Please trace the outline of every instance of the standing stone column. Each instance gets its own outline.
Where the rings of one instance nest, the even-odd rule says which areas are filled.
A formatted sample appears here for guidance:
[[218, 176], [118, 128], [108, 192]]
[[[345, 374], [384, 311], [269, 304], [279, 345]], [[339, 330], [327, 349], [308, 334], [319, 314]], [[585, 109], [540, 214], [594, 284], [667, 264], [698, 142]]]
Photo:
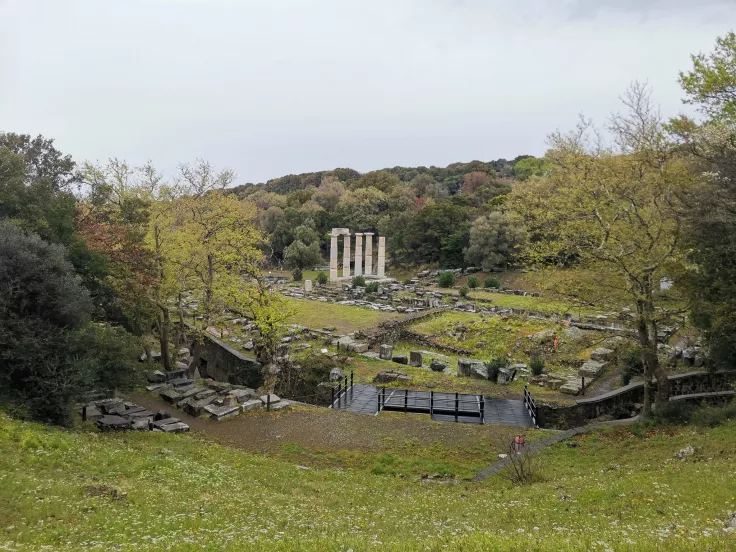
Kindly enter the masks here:
[[365, 233], [366, 240], [365, 247], [365, 275], [370, 276], [373, 272], [373, 246], [372, 241], [373, 233]]
[[330, 282], [338, 282], [338, 235], [332, 232], [331, 236], [330, 259]]
[[349, 232], [344, 234], [343, 241], [343, 278], [350, 278], [351, 274], [351, 261], [350, 257], [351, 249], [351, 244], [350, 246], [351, 238]]
[[380, 279], [385, 277], [385, 237], [379, 235], [378, 250], [377, 275]]
[[354, 272], [355, 276], [361, 276], [363, 272], [362, 268], [363, 250], [363, 233], [355, 233], [356, 238], [355, 253], [355, 270]]

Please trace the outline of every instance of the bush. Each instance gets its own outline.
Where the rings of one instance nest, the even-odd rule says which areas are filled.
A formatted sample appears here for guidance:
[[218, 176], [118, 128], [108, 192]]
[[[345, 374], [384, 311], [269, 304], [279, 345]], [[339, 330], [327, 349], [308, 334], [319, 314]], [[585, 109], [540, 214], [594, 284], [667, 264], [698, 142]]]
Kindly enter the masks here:
[[644, 371], [644, 367], [641, 357], [641, 349], [637, 346], [632, 346], [619, 349], [617, 352], [617, 364], [619, 368], [621, 376], [621, 381], [623, 385], [628, 385], [633, 377], [639, 375], [643, 375]]
[[378, 282], [371, 282], [366, 285], [366, 292], [369, 293], [376, 293], [378, 290], [379, 286]]
[[459, 290], [459, 292], [460, 296], [464, 298], [468, 295], [469, 291], [468, 287], [464, 286]]
[[513, 443], [509, 446], [508, 455], [508, 466], [505, 471], [508, 479], [515, 485], [527, 485], [542, 480], [538, 473], [538, 460], [536, 454], [529, 449], [526, 448], [519, 452], [515, 451]]
[[440, 274], [439, 279], [439, 287], [445, 288], [449, 288], [453, 286], [456, 282], [456, 278], [454, 273], [449, 271], [445, 271]]
[[364, 277], [362, 276], [355, 276], [352, 280], [352, 285], [358, 287], [365, 287], [366, 285], [366, 281]]
[[485, 278], [484, 283], [484, 287], [487, 288], [492, 288], [499, 289], [501, 286], [500, 280], [497, 277], [489, 276]]
[[302, 281], [303, 276], [301, 268], [297, 268], [292, 272], [293, 280], [296, 281]]
[[488, 380], [493, 382], [497, 382], [498, 376], [501, 369], [506, 369], [509, 365], [509, 360], [505, 357], [498, 357], [492, 359], [485, 364], [487, 369], [488, 375]]
[[467, 285], [470, 289], [474, 289], [478, 287], [479, 283], [479, 282], [478, 278], [474, 275], [472, 275], [468, 278]]
[[543, 357], [539, 356], [536, 356], [531, 359], [529, 367], [533, 375], [537, 376], [541, 375], [545, 367], [545, 361]]
[[404, 278], [403, 283], [405, 285], [411, 285], [411, 279], [407, 279], [409, 278], [405, 279]]
[[316, 277], [316, 280], [319, 285], [326, 285], [328, 281], [328, 275], [323, 271], [319, 271]]

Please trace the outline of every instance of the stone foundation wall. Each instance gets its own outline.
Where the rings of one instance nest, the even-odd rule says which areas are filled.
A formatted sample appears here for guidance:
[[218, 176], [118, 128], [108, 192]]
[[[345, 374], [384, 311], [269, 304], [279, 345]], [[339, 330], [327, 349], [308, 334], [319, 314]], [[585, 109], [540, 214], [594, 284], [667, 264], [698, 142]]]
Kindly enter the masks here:
[[205, 378], [211, 378], [217, 381], [226, 382], [237, 385], [243, 385], [255, 389], [261, 387], [263, 383], [262, 365], [255, 360], [244, 355], [216, 338], [206, 335], [204, 339], [204, 349], [202, 355], [204, 361], [200, 367], [200, 375]]
[[[578, 400], [573, 406], [560, 406], [544, 404], [538, 404], [538, 425], [543, 428], [554, 429], [567, 429], [584, 425], [601, 416], [609, 416], [615, 419], [637, 415], [644, 397], [644, 384], [640, 382], [631, 384], [599, 396]], [[671, 397], [695, 395], [694, 399], [707, 400], [707, 397], [696, 397], [700, 394], [733, 390], [733, 385], [736, 380], [736, 371], [719, 371], [717, 372], [693, 372], [670, 376]], [[652, 397], [656, 391], [656, 383], [653, 383], [651, 391]]]

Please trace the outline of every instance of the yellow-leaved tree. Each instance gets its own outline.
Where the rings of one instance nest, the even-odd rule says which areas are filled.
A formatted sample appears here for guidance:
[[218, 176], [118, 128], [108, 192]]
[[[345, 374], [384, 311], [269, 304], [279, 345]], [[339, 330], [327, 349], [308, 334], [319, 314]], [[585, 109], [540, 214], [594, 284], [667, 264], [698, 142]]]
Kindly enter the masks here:
[[516, 186], [508, 204], [523, 217], [532, 237], [525, 254], [535, 263], [577, 264], [598, 271], [602, 281], [621, 283], [635, 314], [637, 336], [645, 372], [645, 397], [643, 415], [649, 415], [651, 402], [649, 388], [653, 376], [657, 379], [656, 405], [669, 401], [670, 385], [657, 356], [659, 325], [681, 307], [660, 291], [660, 282], [663, 278], [676, 279], [683, 269], [685, 258], [680, 246], [685, 220], [684, 198], [697, 185], [688, 165], [688, 160], [667, 137], [646, 86], [634, 83], [622, 99], [628, 111], [611, 117], [607, 130], [613, 140], [608, 144], [588, 121], [582, 120], [575, 131], [569, 134], [555, 133], [548, 138], [551, 148], [544, 157], [547, 176]]

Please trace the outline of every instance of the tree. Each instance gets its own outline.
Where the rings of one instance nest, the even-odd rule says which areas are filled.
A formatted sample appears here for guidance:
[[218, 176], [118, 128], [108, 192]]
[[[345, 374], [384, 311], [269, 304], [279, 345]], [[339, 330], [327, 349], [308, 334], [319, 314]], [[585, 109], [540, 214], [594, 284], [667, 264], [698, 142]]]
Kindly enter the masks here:
[[347, 191], [341, 198], [338, 205], [338, 213], [345, 221], [349, 221], [349, 226], [357, 230], [368, 231], [377, 229], [382, 214], [386, 212], [388, 208], [388, 195], [379, 189], [374, 187], [366, 187]]
[[387, 171], [373, 171], [365, 174], [351, 184], [351, 190], [357, 190], [365, 188], [374, 188], [384, 193], [389, 193], [396, 187], [401, 185], [399, 178]]
[[345, 186], [340, 182], [336, 176], [326, 176], [323, 177], [320, 185], [316, 192], [313, 194], [312, 199], [318, 203], [324, 210], [331, 212], [335, 210], [341, 197], [345, 194]]
[[588, 122], [583, 120], [575, 132], [568, 134], [555, 133], [550, 138], [551, 149], [546, 156], [550, 175], [515, 191], [511, 204], [524, 218], [536, 241], [527, 248], [531, 258], [540, 261], [556, 258], [562, 250], [577, 258], [579, 262], [602, 272], [611, 272], [626, 284], [626, 291], [635, 309], [638, 339], [645, 368], [645, 396], [643, 416], [649, 415], [650, 406], [649, 386], [652, 375], [657, 378], [656, 404], [660, 406], [669, 400], [669, 380], [657, 357], [657, 337], [659, 324], [671, 314], [667, 309], [668, 304], [658, 291], [660, 278], [677, 276], [683, 269], [684, 257], [680, 249], [684, 228], [682, 196], [695, 186], [686, 160], [667, 138], [646, 86], [634, 84], [623, 99], [628, 111], [612, 117], [609, 130], [616, 141], [606, 145]]
[[226, 311], [241, 312], [250, 302], [249, 294], [253, 292], [253, 282], [259, 275], [259, 266], [262, 256], [258, 246], [262, 238], [254, 223], [256, 212], [255, 206], [238, 200], [235, 195], [226, 195], [218, 188], [199, 195], [185, 196], [175, 200], [171, 213], [171, 226], [162, 229], [163, 236], [172, 243], [164, 262], [172, 264], [181, 279], [181, 286], [191, 292], [197, 305], [197, 313], [200, 318], [195, 328], [197, 333], [190, 372], [199, 364], [202, 350], [202, 336], [210, 325], [220, 322]]
[[34, 234], [25, 235], [16, 225], [0, 219], [0, 396], [15, 412], [53, 423], [66, 423], [70, 420], [71, 405], [92, 388], [125, 389], [134, 381], [135, 372], [133, 342], [121, 329], [117, 347], [108, 351], [114, 358], [107, 356], [109, 329], [103, 326], [88, 326], [93, 307], [89, 294], [65, 257], [66, 253], [62, 245], [46, 243]]
[[489, 175], [485, 172], [476, 171], [464, 175], [462, 189], [462, 193], [466, 195], [472, 195], [479, 188], [488, 184], [489, 182]]
[[485, 272], [495, 267], [505, 267], [514, 262], [518, 259], [528, 238], [527, 232], [521, 217], [513, 213], [505, 213], [494, 211], [477, 219], [470, 228], [470, 245], [464, 254], [467, 262], [473, 265], [482, 267]]
[[75, 199], [69, 187], [77, 180], [74, 163], [70, 155], [64, 155], [54, 147], [53, 141], [40, 136], [32, 138], [28, 135], [9, 133], [0, 133], [0, 217], [5, 217], [15, 220], [20, 226], [39, 235], [45, 240], [66, 245], [73, 241], [76, 209]]
[[684, 117], [672, 121], [670, 127], [696, 159], [695, 169], [704, 185], [689, 201], [687, 242], [691, 260], [696, 269], [688, 272], [687, 289], [692, 305], [693, 321], [704, 333], [709, 349], [709, 355], [716, 365], [731, 368], [736, 361], [736, 267], [733, 262], [736, 255], [736, 146], [736, 35], [732, 32], [717, 40], [715, 50], [708, 55], [700, 54], [692, 57], [693, 66], [691, 71], [681, 73], [680, 81], [687, 95], [686, 102], [697, 106], [706, 119], [700, 124]]
[[721, 37], [717, 38], [715, 50], [708, 55], [702, 53], [691, 56], [693, 67], [690, 72], [680, 72], [680, 82], [687, 95], [685, 103], [698, 105], [701, 111], [714, 120], [728, 119], [736, 121], [736, 34], [732, 31]]
[[514, 174], [518, 180], [525, 181], [535, 176], [543, 176], [545, 172], [545, 159], [533, 157], [530, 156], [520, 160], [514, 166]]
[[416, 214], [406, 220], [403, 232], [404, 242], [400, 252], [406, 257], [407, 261], [417, 264], [428, 263], [438, 263], [443, 267], [453, 268], [462, 266], [464, 262], [463, 250], [468, 246], [469, 234], [469, 222], [470, 208], [459, 200], [456, 202], [450, 199], [427, 205]]

